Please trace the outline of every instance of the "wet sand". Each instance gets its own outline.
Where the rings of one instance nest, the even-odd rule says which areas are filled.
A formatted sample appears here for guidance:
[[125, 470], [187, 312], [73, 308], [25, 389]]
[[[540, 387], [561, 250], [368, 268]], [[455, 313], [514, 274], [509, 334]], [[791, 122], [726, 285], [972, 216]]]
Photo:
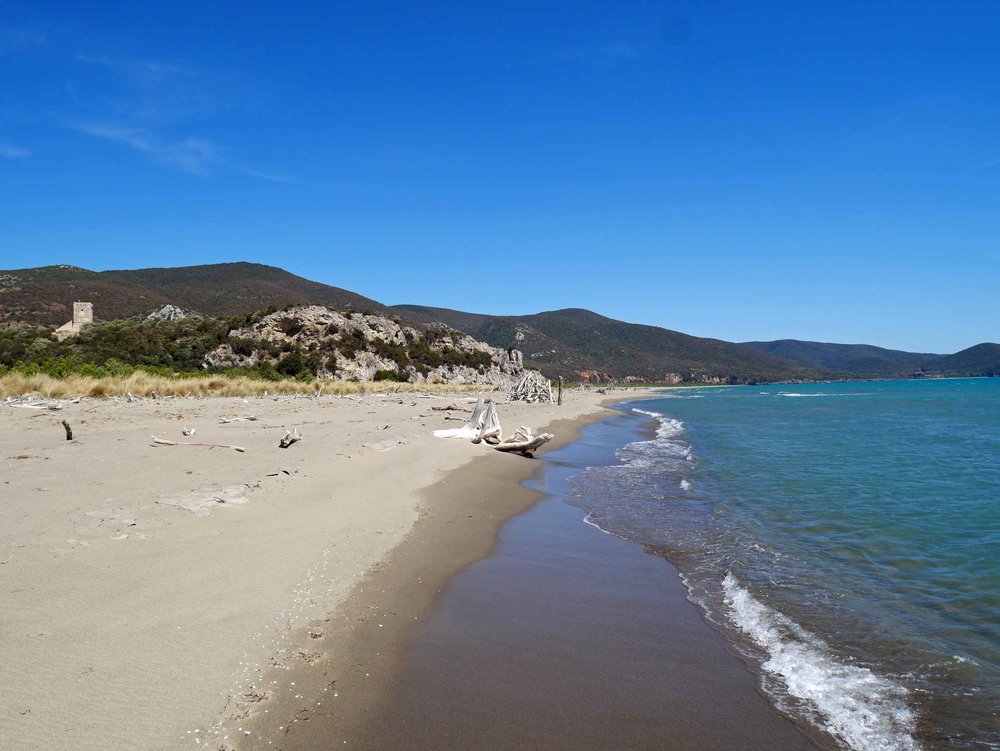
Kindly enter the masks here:
[[[299, 668], [283, 678], [278, 726], [269, 733], [254, 729], [255, 747], [318, 750], [344, 747], [374, 749], [683, 749], [690, 751], [733, 749], [817, 749], [817, 742], [773, 710], [757, 689], [756, 679], [687, 600], [677, 573], [666, 561], [582, 523], [583, 512], [563, 501], [564, 479], [589, 464], [614, 460], [607, 447], [583, 441], [548, 455], [530, 487], [517, 486], [517, 474], [475, 460], [428, 490], [437, 511], [421, 520], [406, 541], [351, 596], [347, 605], [324, 625], [338, 640], [321, 669]], [[532, 507], [501, 526], [504, 519]], [[566, 423], [558, 432], [571, 434]]]

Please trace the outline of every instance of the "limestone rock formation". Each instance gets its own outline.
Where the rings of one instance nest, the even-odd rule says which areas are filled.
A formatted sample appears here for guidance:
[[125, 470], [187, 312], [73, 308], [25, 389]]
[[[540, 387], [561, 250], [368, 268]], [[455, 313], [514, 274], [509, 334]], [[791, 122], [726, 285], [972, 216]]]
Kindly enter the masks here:
[[153, 311], [147, 315], [145, 320], [150, 321], [178, 321], [189, 317], [193, 314], [184, 311], [179, 307], [172, 304], [167, 304]]
[[355, 379], [360, 381], [385, 380], [454, 384], [469, 383], [506, 387], [523, 373], [523, 359], [520, 350], [496, 348], [456, 331], [444, 328], [416, 329], [387, 316], [349, 312], [338, 312], [322, 306], [301, 306], [270, 314], [247, 326], [230, 332], [229, 340], [208, 354], [205, 367], [254, 367], [269, 363], [279, 369], [293, 357], [297, 365], [304, 362], [319, 378]]

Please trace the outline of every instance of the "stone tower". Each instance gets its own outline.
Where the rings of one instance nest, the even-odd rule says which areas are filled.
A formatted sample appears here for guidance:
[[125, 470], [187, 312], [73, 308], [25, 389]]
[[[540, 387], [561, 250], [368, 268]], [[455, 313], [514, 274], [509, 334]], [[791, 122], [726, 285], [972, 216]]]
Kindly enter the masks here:
[[78, 329], [84, 325], [93, 322], [93, 304], [89, 302], [74, 302], [73, 307], [73, 325]]
[[93, 323], [93, 304], [89, 302], [73, 302], [73, 320], [58, 328], [54, 333], [57, 339], [62, 340], [77, 335], [85, 325]]

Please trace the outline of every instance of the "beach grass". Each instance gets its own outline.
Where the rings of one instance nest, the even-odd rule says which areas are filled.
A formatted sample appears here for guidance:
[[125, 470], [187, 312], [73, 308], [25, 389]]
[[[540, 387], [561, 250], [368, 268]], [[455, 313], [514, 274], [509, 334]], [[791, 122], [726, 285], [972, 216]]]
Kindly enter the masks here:
[[375, 393], [440, 392], [481, 391], [490, 390], [490, 386], [479, 384], [439, 384], [396, 382], [360, 382], [337, 380], [313, 380], [308, 382], [292, 379], [272, 381], [239, 376], [215, 375], [192, 377], [170, 377], [138, 371], [122, 376], [96, 377], [73, 375], [57, 378], [44, 374], [25, 374], [14, 371], [0, 377], [0, 398], [14, 397], [33, 394], [48, 398], [71, 398], [76, 396], [99, 398], [131, 394], [135, 396], [197, 396], [238, 397], [259, 396], [264, 394], [319, 395], [347, 395]]

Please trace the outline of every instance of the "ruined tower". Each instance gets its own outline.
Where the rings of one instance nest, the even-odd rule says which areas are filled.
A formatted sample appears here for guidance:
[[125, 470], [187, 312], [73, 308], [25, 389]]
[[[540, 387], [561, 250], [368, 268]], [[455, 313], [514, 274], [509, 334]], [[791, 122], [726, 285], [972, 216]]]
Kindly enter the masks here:
[[84, 326], [93, 322], [93, 304], [89, 302], [73, 302], [73, 320], [60, 327], [54, 332], [57, 339], [62, 340], [77, 335]]

